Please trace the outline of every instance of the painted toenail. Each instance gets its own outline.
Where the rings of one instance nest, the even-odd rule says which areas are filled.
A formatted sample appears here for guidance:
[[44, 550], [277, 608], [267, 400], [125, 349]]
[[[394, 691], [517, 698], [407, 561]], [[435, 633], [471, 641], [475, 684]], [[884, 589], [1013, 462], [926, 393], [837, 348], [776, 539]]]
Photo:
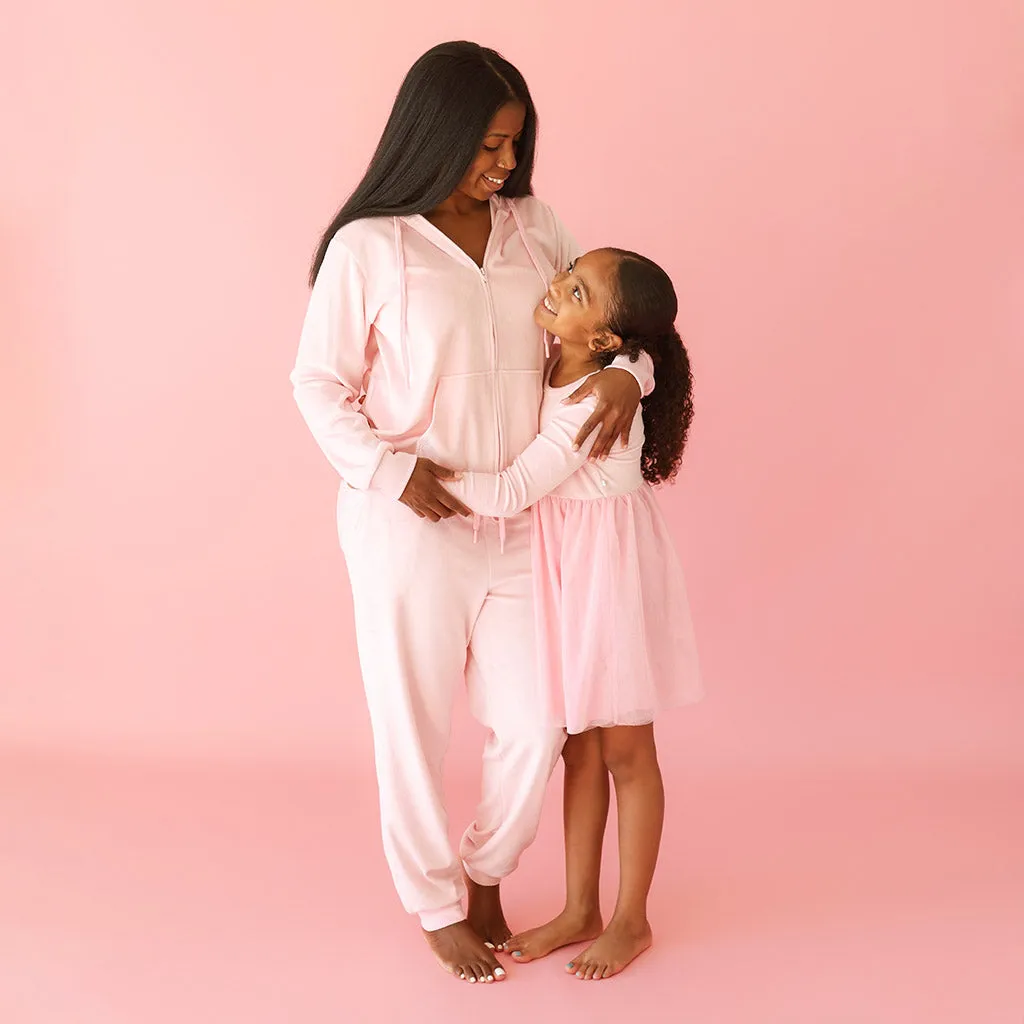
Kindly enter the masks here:
[[495, 946], [491, 943], [487, 941], [486, 940], [484, 944], [486, 948], [493, 950], [495, 949]]
[[504, 977], [506, 972], [503, 968], [499, 967], [494, 970], [494, 976], [498, 978]]
[[470, 984], [472, 984], [476, 983], [477, 979], [475, 976], [474, 977], [470, 977], [469, 980]]

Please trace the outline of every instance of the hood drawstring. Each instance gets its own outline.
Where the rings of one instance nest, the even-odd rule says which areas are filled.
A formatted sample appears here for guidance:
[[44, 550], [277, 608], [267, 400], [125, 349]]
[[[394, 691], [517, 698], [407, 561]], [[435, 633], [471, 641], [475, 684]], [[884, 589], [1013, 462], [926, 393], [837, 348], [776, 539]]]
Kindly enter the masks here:
[[[546, 291], [549, 287], [551, 282], [543, 270], [537, 257], [529, 242], [527, 234], [518, 211], [514, 203], [509, 203], [511, 212], [518, 232], [528, 255], [543, 284]], [[545, 330], [543, 336], [545, 359], [549, 359], [551, 346], [549, 333]]]
[[407, 323], [407, 292], [404, 251], [402, 240], [401, 217], [394, 217], [394, 240], [399, 292], [399, 341], [405, 379], [406, 388], [411, 390], [411, 363], [408, 338]]

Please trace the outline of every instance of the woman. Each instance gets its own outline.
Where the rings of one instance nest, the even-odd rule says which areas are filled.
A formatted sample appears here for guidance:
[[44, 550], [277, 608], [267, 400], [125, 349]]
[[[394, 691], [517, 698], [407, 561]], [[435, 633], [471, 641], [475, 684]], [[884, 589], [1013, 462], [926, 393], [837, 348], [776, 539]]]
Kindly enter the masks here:
[[[546, 340], [531, 316], [550, 279], [576, 255], [576, 246], [551, 211], [531, 195], [537, 115], [520, 72], [493, 51], [465, 42], [440, 45], [419, 59], [406, 77], [366, 175], [322, 236], [311, 271], [312, 291], [292, 380], [297, 404], [317, 441], [341, 476], [337, 523], [353, 592], [359, 659], [373, 730], [385, 853], [405, 910], [417, 914], [429, 944], [443, 968], [473, 983], [505, 976], [492, 951], [509, 937], [498, 889], [536, 833], [546, 784], [563, 743], [563, 733], [548, 720], [535, 666], [528, 516], [481, 522], [443, 487], [451, 469], [500, 472], [537, 436]], [[456, 856], [448, 841], [440, 778], [457, 687], [466, 684], [473, 712], [486, 727], [482, 799]], [[599, 457], [627, 432], [651, 369], [643, 363], [604, 371], [575, 397], [594, 391], [601, 398], [580, 439], [601, 427], [595, 449]]]

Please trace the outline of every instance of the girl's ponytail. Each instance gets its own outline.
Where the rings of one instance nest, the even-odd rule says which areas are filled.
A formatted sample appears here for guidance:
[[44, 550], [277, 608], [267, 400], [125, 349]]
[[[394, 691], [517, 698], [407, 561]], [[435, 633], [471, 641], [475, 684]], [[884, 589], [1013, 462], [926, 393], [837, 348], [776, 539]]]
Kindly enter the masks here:
[[644, 431], [645, 437], [642, 453], [642, 471], [645, 479], [653, 484], [671, 481], [678, 471], [694, 411], [692, 396], [692, 375], [688, 353], [674, 326], [663, 334], [647, 339], [640, 339], [642, 349], [648, 352], [654, 363], [656, 386], [651, 394], [642, 399]]
[[693, 382], [689, 356], [674, 324], [678, 309], [678, 300], [670, 279], [664, 270], [652, 261], [633, 252], [611, 249], [619, 258], [617, 292], [607, 327], [622, 339], [622, 347], [602, 360], [608, 362], [617, 354], [627, 354], [635, 361], [641, 352], [647, 352], [654, 364], [655, 386], [653, 392], [642, 400], [645, 439], [642, 455], [643, 477], [652, 484], [670, 481], [678, 471], [694, 411], [692, 394]]

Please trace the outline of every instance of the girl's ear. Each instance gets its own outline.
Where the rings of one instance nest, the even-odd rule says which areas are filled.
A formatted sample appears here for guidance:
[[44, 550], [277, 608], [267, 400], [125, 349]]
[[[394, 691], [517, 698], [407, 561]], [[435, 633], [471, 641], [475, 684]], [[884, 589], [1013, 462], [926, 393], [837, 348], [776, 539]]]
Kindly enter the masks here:
[[623, 346], [623, 342], [621, 337], [608, 330], [604, 330], [590, 338], [589, 347], [593, 352], [604, 354], [619, 351]]

